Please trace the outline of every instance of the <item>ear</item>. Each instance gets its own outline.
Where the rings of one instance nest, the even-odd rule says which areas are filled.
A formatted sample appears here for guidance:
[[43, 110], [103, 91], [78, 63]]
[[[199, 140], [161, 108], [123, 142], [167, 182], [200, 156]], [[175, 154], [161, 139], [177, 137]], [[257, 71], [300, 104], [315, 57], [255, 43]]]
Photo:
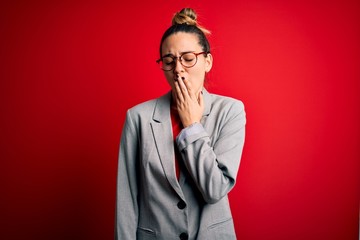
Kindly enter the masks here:
[[205, 72], [207, 73], [211, 70], [213, 62], [213, 58], [211, 54], [212, 53], [208, 53], [206, 57], [205, 58]]

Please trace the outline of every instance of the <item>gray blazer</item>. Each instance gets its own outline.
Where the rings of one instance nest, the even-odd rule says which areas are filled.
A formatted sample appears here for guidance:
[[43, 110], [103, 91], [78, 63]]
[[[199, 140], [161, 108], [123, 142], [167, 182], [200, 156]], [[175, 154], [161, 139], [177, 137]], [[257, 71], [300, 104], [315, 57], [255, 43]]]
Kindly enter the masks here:
[[122, 240], [179, 239], [216, 240], [227, 240], [236, 239], [235, 231], [227, 194], [234, 186], [244, 143], [245, 133], [245, 113], [243, 103], [232, 98], [211, 94], [204, 89], [203, 93], [205, 106], [201, 123], [197, 123], [182, 130], [176, 140], [176, 144], [181, 154], [180, 169], [180, 177], [177, 181], [175, 170], [175, 157], [170, 112], [171, 92], [159, 98], [138, 105], [128, 110], [121, 138], [118, 167], [115, 231], [115, 239]]

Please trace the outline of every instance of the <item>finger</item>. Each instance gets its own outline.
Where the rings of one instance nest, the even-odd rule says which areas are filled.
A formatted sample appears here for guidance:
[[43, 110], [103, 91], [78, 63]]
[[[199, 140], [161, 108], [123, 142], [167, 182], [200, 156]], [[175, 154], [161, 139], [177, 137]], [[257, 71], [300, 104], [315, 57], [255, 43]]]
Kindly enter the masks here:
[[176, 81], [180, 84], [179, 85], [180, 89], [184, 98], [184, 99], [190, 96], [189, 95], [189, 94], [186, 86], [184, 82], [185, 81], [181, 79], [181, 80]]
[[184, 83], [186, 87], [188, 94], [189, 95], [191, 99], [195, 100], [196, 99], [196, 95], [192, 88], [191, 83], [188, 79], [184, 79]]
[[175, 81], [175, 86], [176, 100], [178, 104], [180, 102], [178, 101], [183, 101], [184, 99], [181, 89], [179, 85], [179, 80], [177, 81]]

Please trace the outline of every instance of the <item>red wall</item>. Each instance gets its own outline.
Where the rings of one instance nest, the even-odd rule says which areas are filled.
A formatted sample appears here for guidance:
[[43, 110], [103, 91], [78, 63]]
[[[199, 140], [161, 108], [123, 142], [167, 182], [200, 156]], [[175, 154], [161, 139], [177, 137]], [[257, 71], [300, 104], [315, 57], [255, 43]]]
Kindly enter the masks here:
[[168, 91], [168, 86], [156, 63], [160, 37], [169, 24], [173, 13], [185, 6], [194, 7], [198, 12], [200, 21], [214, 33], [210, 38], [215, 65], [209, 76], [209, 91], [242, 99], [245, 104], [248, 120], [246, 142], [236, 187], [230, 195], [238, 239], [331, 239], [357, 239], [359, 210], [360, 108], [360, 1], [313, 1], [297, 3], [290, 1], [156, 1], [107, 2], [63, 1], [25, 3], [20, 1], [2, 2], [0, 8], [0, 183], [0, 239], [113, 239], [116, 169], [119, 140], [126, 109], [147, 99], [156, 97]]

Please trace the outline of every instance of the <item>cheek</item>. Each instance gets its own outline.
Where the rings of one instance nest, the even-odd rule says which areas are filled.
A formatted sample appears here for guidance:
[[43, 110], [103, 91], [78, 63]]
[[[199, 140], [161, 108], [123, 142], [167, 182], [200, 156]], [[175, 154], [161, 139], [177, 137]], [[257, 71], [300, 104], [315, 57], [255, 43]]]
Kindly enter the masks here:
[[205, 75], [205, 71], [202, 69], [197, 70], [196, 72], [194, 72], [193, 76], [195, 82], [196, 80], [196, 85], [202, 84], [203, 80], [204, 82]]
[[206, 68], [205, 63], [201, 62], [202, 63], [198, 65], [194, 72], [194, 76], [196, 73], [196, 77], [199, 79], [203, 80], [205, 76], [206, 72]]
[[197, 91], [203, 87], [205, 75], [204, 72], [199, 72], [195, 74], [194, 74], [192, 78], [191, 79], [191, 83], [195, 91]]
[[173, 88], [174, 85], [173, 74], [169, 72], [165, 72], [164, 75], [169, 85]]

